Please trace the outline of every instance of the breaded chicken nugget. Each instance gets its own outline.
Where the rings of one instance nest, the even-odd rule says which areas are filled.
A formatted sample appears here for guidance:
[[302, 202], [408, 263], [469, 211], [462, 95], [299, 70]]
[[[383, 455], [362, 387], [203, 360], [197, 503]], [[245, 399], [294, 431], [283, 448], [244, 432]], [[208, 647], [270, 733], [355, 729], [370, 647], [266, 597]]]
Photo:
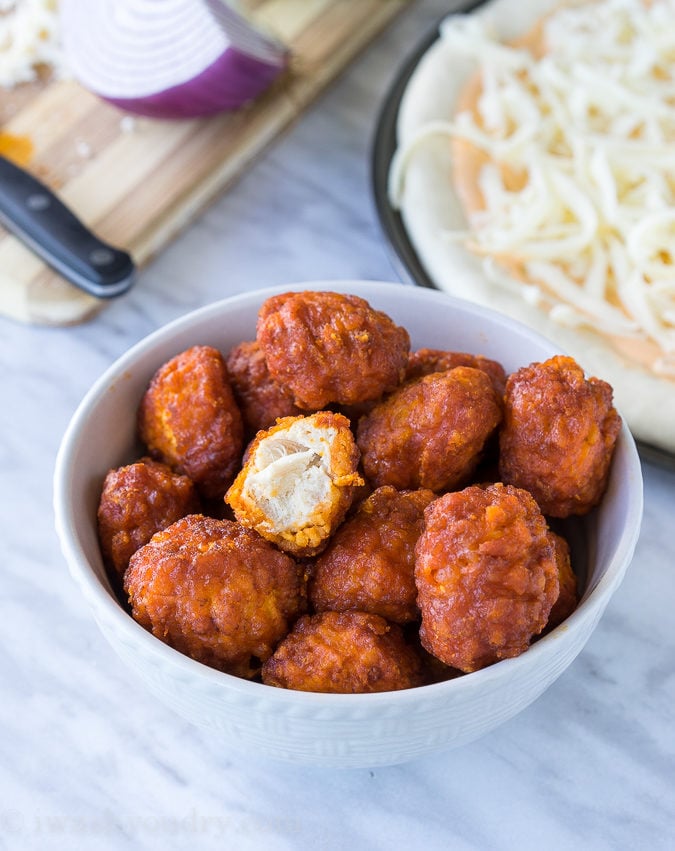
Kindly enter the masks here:
[[553, 542], [545, 520], [533, 498], [524, 490], [499, 484], [486, 487], [474, 486], [438, 497], [425, 511], [425, 528], [417, 543], [415, 573], [422, 622], [420, 637], [424, 647], [446, 664], [466, 672], [474, 671], [502, 659], [519, 655], [545, 626], [559, 591], [559, 577]]
[[462, 671], [447, 665], [435, 656], [427, 651], [422, 645], [419, 639], [419, 630], [415, 636], [407, 636], [408, 640], [411, 644], [421, 659], [424, 679], [424, 684], [430, 684], [447, 681], [465, 675]]
[[458, 367], [448, 371], [434, 373], [405, 385], [393, 393], [358, 422], [357, 440], [366, 477], [376, 487], [388, 484], [400, 490], [426, 488], [437, 491], [453, 488], [468, 480], [480, 460], [483, 448], [501, 420], [501, 406], [486, 372], [469, 367]]
[[556, 356], [542, 363], [535, 363], [520, 369], [509, 377], [506, 387], [504, 422], [500, 435], [500, 476], [503, 481], [528, 490], [534, 497], [545, 514], [554, 517], [584, 514], [599, 502], [606, 488], [613, 451], [621, 426], [621, 419], [612, 404], [612, 389], [609, 384], [596, 378], [586, 379], [580, 366], [570, 357]]
[[409, 335], [405, 329], [398, 326], [385, 314], [372, 308], [363, 298], [331, 292], [298, 292], [278, 295], [265, 301], [260, 309], [257, 327], [257, 339], [263, 351], [271, 375], [280, 384], [292, 392], [295, 403], [304, 410], [322, 409], [332, 404], [351, 405], [378, 398], [398, 385], [403, 379], [409, 351]]
[[501, 400], [505, 391], [506, 374], [502, 364], [480, 355], [459, 352], [422, 348], [411, 353], [406, 371], [406, 381], [416, 379], [435, 372], [450, 370], [458, 366], [467, 366], [482, 370], [490, 377], [495, 391]]
[[170, 525], [185, 515], [199, 511], [199, 501], [192, 482], [187, 476], [174, 474], [168, 466], [148, 458], [142, 458], [138, 462], [109, 471], [105, 478], [97, 512], [99, 541], [105, 562], [121, 577], [126, 569], [131, 555], [150, 540], [154, 534]]
[[260, 430], [270, 428], [279, 417], [296, 416], [303, 413], [293, 402], [292, 394], [271, 378], [263, 353], [257, 341], [245, 341], [234, 347], [228, 355], [226, 362], [233, 390], [243, 418], [246, 433], [250, 439]]
[[376, 615], [359, 612], [325, 612], [311, 616], [302, 616], [290, 633], [279, 645], [273, 655], [263, 666], [262, 677], [265, 684], [294, 690], [330, 693], [360, 693], [389, 691], [415, 687], [423, 683], [421, 662], [414, 650], [405, 641], [400, 627]]
[[364, 483], [357, 471], [359, 456], [347, 418], [339, 414], [323, 411], [304, 417], [281, 418], [271, 429], [259, 433], [248, 448], [245, 464], [225, 497], [239, 522], [255, 530], [282, 549], [297, 556], [311, 556], [317, 554], [326, 544], [331, 534], [343, 519], [354, 497], [356, 487]]
[[577, 579], [571, 564], [569, 546], [564, 538], [550, 531], [550, 536], [554, 546], [554, 550], [558, 572], [560, 589], [559, 594], [551, 610], [546, 629], [552, 629], [564, 621], [576, 608], [579, 600], [577, 583]]
[[138, 419], [140, 436], [152, 455], [192, 479], [201, 494], [207, 498], [221, 498], [229, 486], [240, 463], [243, 449], [243, 428], [241, 415], [233, 395], [224, 359], [218, 350], [209, 346], [194, 346], [168, 361], [154, 375], [140, 405]]
[[124, 586], [135, 619], [158, 638], [196, 660], [225, 672], [247, 678], [255, 675], [305, 607], [306, 602], [304, 573], [294, 560], [263, 540], [256, 533], [230, 521], [190, 514], [157, 534], [133, 555], [124, 577]]
[[387, 485], [376, 490], [361, 503], [355, 514], [344, 522], [330, 540], [328, 546], [315, 562], [308, 588], [309, 600], [316, 611], [362, 611], [377, 614], [393, 622], [404, 623], [418, 619], [419, 613], [416, 602], [417, 591], [414, 578], [414, 548], [423, 526], [423, 510], [436, 496], [431, 490], [400, 492]]

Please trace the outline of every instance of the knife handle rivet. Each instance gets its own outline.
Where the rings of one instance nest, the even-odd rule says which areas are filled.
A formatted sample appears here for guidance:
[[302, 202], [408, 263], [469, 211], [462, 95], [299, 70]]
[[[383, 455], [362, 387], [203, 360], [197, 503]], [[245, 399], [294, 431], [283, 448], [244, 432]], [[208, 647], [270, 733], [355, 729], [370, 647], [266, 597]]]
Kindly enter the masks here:
[[95, 266], [106, 266], [114, 260], [114, 255], [112, 251], [104, 248], [99, 248], [91, 252], [89, 256], [90, 262]]
[[26, 206], [31, 210], [37, 212], [43, 211], [50, 207], [51, 203], [49, 196], [41, 193], [36, 193], [28, 196], [26, 200]]

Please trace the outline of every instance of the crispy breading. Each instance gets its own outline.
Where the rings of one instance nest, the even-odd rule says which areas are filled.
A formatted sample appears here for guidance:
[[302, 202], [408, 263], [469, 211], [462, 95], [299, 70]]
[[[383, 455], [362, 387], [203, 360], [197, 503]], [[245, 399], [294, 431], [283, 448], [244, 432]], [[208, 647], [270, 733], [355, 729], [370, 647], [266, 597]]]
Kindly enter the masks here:
[[236, 346], [229, 352], [226, 362], [233, 390], [243, 418], [246, 433], [250, 439], [259, 431], [273, 426], [278, 418], [301, 415], [302, 411], [294, 404], [292, 394], [281, 386], [270, 376], [264, 355], [257, 341], [245, 341]]
[[366, 477], [375, 487], [387, 484], [399, 489], [428, 488], [437, 492], [456, 487], [468, 480], [481, 458], [482, 451], [501, 419], [501, 407], [488, 376], [481, 370], [461, 366], [448, 371], [434, 373], [406, 384], [392, 394], [358, 422], [357, 440]]
[[133, 555], [124, 577], [124, 585], [134, 618], [158, 638], [192, 658], [225, 672], [248, 678], [253, 677], [306, 606], [304, 570], [289, 556], [280, 552], [254, 532], [232, 521], [218, 520], [200, 515], [189, 515], [159, 533]]
[[290, 390], [298, 407], [305, 410], [323, 409], [332, 404], [353, 405], [380, 398], [384, 393], [394, 389], [404, 377], [410, 344], [408, 332], [384, 313], [374, 309], [362, 298], [330, 292], [292, 292], [272, 297], [264, 302], [259, 312], [257, 327], [257, 339], [263, 351], [271, 375], [281, 386]]
[[357, 487], [364, 483], [357, 471], [359, 455], [347, 418], [339, 414], [325, 411], [306, 416], [282, 418], [269, 430], [260, 432], [248, 448], [244, 465], [226, 496], [226, 500], [233, 510], [238, 521], [253, 529], [285, 551], [298, 556], [312, 556], [321, 551], [351, 505]]
[[466, 353], [426, 348], [422, 348], [411, 352], [406, 371], [406, 381], [416, 379], [435, 372], [450, 370], [458, 366], [467, 366], [482, 370], [490, 377], [495, 391], [500, 399], [503, 397], [506, 379], [506, 374], [502, 365], [498, 362], [483, 356]]
[[388, 485], [377, 489], [361, 503], [354, 515], [346, 520], [332, 537], [325, 551], [317, 558], [312, 571], [308, 589], [310, 603], [316, 611], [362, 611], [378, 614], [392, 622], [403, 623], [418, 620], [419, 612], [416, 602], [417, 591], [414, 579], [414, 548], [423, 526], [423, 510], [436, 496], [431, 490], [423, 490], [400, 492]]
[[475, 671], [501, 659], [519, 655], [546, 625], [552, 607], [559, 594], [559, 577], [553, 542], [545, 520], [533, 498], [524, 490], [499, 484], [484, 487], [474, 486], [438, 497], [425, 511], [425, 528], [416, 545], [415, 575], [422, 618], [420, 637], [424, 647], [446, 664], [466, 672]]
[[414, 649], [405, 642], [401, 628], [376, 615], [359, 612], [326, 612], [300, 618], [291, 632], [279, 645], [273, 655], [263, 666], [262, 675], [264, 684], [295, 690], [330, 693], [361, 693], [389, 691], [414, 687], [422, 684], [423, 679], [421, 662]]
[[571, 357], [555, 356], [542, 363], [535, 363], [512, 374], [507, 381], [505, 398], [504, 421], [500, 434], [500, 452], [499, 469], [502, 480], [527, 490], [534, 496], [544, 513], [554, 518], [586, 513], [599, 502], [606, 488], [612, 455], [621, 426], [621, 420], [612, 403], [612, 390], [609, 384], [596, 378], [586, 379], [582, 368]]
[[557, 533], [549, 532], [554, 546], [554, 552], [558, 569], [559, 583], [560, 587], [559, 594], [550, 612], [547, 629], [552, 629], [561, 623], [575, 610], [579, 601], [577, 577], [572, 569], [569, 546], [566, 540]]
[[226, 364], [220, 352], [212, 346], [194, 346], [172, 358], [160, 367], [153, 377], [139, 407], [138, 420], [140, 437], [153, 457], [163, 461], [177, 471], [190, 476], [201, 494], [208, 499], [222, 497], [238, 469], [243, 449], [243, 428], [241, 416], [230, 385]]
[[102, 553], [107, 565], [121, 578], [134, 552], [149, 541], [153, 535], [187, 514], [199, 511], [199, 500], [192, 482], [187, 476], [176, 474], [167, 466], [148, 458], [142, 458], [138, 462], [110, 470], [105, 478], [97, 512], [98, 532]]

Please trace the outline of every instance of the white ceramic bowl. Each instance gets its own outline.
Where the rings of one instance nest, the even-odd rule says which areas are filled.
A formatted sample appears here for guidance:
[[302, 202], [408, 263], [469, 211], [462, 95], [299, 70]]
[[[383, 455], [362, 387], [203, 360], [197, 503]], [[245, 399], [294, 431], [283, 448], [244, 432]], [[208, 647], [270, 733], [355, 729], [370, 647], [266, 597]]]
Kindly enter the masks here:
[[163, 362], [193, 344], [211, 344], [226, 352], [234, 343], [254, 337], [257, 311], [264, 298], [289, 289], [325, 289], [359, 294], [409, 330], [414, 345], [481, 353], [502, 362], [508, 372], [556, 353], [555, 346], [526, 327], [497, 314], [434, 291], [394, 284], [349, 281], [312, 283], [250, 293], [212, 304], [178, 319], [139, 342], [107, 370], [82, 401], [63, 438], [56, 465], [54, 498], [57, 530], [71, 574], [84, 595], [102, 632], [117, 652], [155, 694], [189, 720], [212, 730], [214, 747], [241, 748], [293, 762], [348, 767], [401, 763], [431, 751], [462, 745], [490, 731], [530, 704], [560, 675], [582, 649], [622, 579], [634, 551], [642, 514], [642, 484], [640, 464], [633, 440], [625, 426], [619, 437], [608, 489], [601, 507], [584, 521], [587, 580], [581, 603], [569, 619], [518, 657], [453, 680], [404, 691], [359, 695], [330, 695], [283, 690], [236, 678], [198, 663], [170, 648], [134, 622], [118, 603], [112, 591], [101, 560], [96, 531], [96, 510], [103, 477], [108, 469], [134, 460], [140, 452], [135, 437], [135, 410], [150, 377]]

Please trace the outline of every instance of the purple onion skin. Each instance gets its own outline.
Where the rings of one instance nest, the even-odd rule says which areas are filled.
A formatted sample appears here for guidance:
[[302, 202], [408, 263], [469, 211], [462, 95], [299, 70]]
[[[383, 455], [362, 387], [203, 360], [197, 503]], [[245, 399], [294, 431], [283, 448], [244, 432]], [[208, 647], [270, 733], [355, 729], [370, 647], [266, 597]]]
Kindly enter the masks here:
[[201, 117], [224, 111], [235, 110], [252, 101], [266, 89], [284, 70], [283, 66], [263, 63], [231, 47], [197, 76], [168, 89], [138, 98], [118, 98], [100, 95], [103, 99], [127, 112], [158, 119], [183, 119]]

